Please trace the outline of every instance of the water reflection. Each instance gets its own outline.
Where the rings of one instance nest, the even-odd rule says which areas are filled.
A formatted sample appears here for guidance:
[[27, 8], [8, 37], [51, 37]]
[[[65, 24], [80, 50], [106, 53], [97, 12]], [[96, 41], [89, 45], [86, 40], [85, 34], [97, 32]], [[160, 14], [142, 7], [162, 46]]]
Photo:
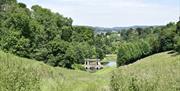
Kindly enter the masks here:
[[110, 66], [108, 67], [116, 66], [116, 61], [110, 61], [104, 66]]

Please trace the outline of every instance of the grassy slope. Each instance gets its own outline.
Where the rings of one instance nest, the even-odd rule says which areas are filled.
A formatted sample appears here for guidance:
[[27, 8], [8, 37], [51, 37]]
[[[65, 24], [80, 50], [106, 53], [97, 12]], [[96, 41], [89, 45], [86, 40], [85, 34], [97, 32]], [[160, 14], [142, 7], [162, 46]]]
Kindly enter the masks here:
[[87, 72], [71, 70], [57, 67], [58, 68], [51, 67], [41, 62], [37, 62], [37, 61], [18, 57], [10, 54], [5, 53], [0, 51], [0, 91], [109, 91], [109, 85], [110, 77], [109, 73], [112, 68], [106, 68], [102, 71], [100, 71], [96, 73], [87, 73]]
[[165, 52], [163, 53], [156, 54], [146, 58], [140, 60], [135, 63], [125, 66], [123, 66], [119, 68], [115, 71], [113, 73], [114, 76], [112, 78], [111, 85], [115, 91], [180, 91], [180, 55], [176, 55], [176, 53]]
[[[115, 69], [108, 67], [95, 73], [87, 73], [87, 72], [71, 70], [57, 67], [57, 68], [52, 67], [40, 62], [33, 60], [26, 59], [15, 56], [10, 54], [4, 53], [0, 51], [0, 91], [109, 91], [110, 73]], [[148, 57], [138, 61], [136, 63], [121, 67], [114, 71], [113, 74], [114, 76], [112, 77], [111, 84], [114, 90], [127, 91], [180, 91], [180, 55], [170, 54], [167, 52], [165, 52]]]

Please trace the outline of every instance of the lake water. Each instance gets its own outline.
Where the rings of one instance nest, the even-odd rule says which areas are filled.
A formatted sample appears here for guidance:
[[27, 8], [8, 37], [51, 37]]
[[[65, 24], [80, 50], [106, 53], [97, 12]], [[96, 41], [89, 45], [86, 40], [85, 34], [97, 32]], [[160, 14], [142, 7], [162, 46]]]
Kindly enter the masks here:
[[110, 62], [105, 65], [106, 66], [110, 66], [108, 67], [116, 66], [116, 61], [109, 61]]

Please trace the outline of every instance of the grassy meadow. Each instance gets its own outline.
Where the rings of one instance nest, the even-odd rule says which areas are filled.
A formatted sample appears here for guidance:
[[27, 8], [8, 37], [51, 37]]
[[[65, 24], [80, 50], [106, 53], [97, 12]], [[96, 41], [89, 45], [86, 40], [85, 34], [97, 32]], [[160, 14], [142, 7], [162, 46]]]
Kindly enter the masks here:
[[109, 86], [110, 78], [110, 74], [109, 74], [113, 68], [106, 68], [102, 70], [95, 73], [91, 73], [75, 70], [71, 70], [63, 68], [57, 67], [52, 67], [45, 64], [41, 62], [37, 62], [37, 61], [18, 57], [7, 53], [1, 52], [0, 53], [0, 90], [3, 91], [108, 91], [110, 90]]
[[176, 53], [166, 52], [161, 53], [150, 56], [143, 59], [139, 60], [135, 63], [124, 66], [118, 67], [120, 68], [107, 67], [94, 73], [90, 73], [82, 71], [76, 70], [71, 70], [63, 68], [57, 67], [52, 67], [41, 62], [38, 62], [34, 60], [31, 60], [19, 57], [13, 55], [8, 53], [0, 52], [0, 90], [3, 91], [180, 91], [180, 55]]
[[157, 54], [156, 54], [137, 61], [137, 62], [134, 63], [129, 65], [119, 67], [118, 69], [114, 71], [112, 76], [111, 85], [114, 91], [180, 91], [180, 55], [176, 53], [170, 52], [165, 52]]

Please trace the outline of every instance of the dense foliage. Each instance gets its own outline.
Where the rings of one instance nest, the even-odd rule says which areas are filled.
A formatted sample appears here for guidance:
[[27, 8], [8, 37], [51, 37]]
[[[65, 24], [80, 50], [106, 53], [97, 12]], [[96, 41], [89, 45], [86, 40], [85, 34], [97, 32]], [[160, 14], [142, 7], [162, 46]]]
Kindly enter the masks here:
[[179, 52], [180, 52], [180, 20], [177, 24], [176, 30], [177, 36], [175, 36], [174, 40], [175, 38], [175, 50]]
[[126, 43], [121, 45], [120, 47], [117, 56], [118, 54], [118, 59], [117, 59], [118, 61], [117, 62], [118, 66], [125, 64], [128, 64], [133, 62], [136, 61], [136, 60], [146, 56], [150, 54], [151, 53], [151, 49], [149, 44], [147, 42], [143, 41], [139, 41], [139, 42]]
[[31, 7], [31, 10], [27, 8], [25, 4], [21, 3], [17, 3], [16, 0], [4, 0], [4, 2], [1, 2], [0, 21], [0, 47], [3, 51], [12, 53], [17, 55], [23, 57], [34, 59], [41, 61], [42, 61], [53, 66], [59, 66], [63, 67], [72, 68], [73, 63], [74, 64], [80, 64], [84, 63], [84, 59], [87, 58], [98, 58], [103, 59], [104, 55], [104, 53], [102, 43], [99, 43], [100, 38], [94, 38], [97, 36], [95, 36], [92, 28], [83, 26], [72, 26], [72, 24], [73, 20], [71, 18], [65, 17], [57, 13], [52, 12], [48, 9], [42, 8], [41, 6], [35, 5]]
[[117, 48], [119, 49], [118, 54], [118, 58], [117, 62], [118, 66], [119, 66], [130, 63], [134, 62], [139, 59], [145, 57], [145, 56], [160, 52], [171, 50], [174, 50], [172, 49], [179, 51], [179, 44], [180, 39], [177, 30], [178, 32], [179, 27], [178, 26], [179, 21], [177, 24], [173, 23], [170, 23], [165, 26], [151, 27], [150, 27], [143, 29], [139, 28], [135, 29], [129, 29], [125, 31], [121, 31], [123, 32], [121, 33], [124, 39], [128, 43], [123, 43]]

